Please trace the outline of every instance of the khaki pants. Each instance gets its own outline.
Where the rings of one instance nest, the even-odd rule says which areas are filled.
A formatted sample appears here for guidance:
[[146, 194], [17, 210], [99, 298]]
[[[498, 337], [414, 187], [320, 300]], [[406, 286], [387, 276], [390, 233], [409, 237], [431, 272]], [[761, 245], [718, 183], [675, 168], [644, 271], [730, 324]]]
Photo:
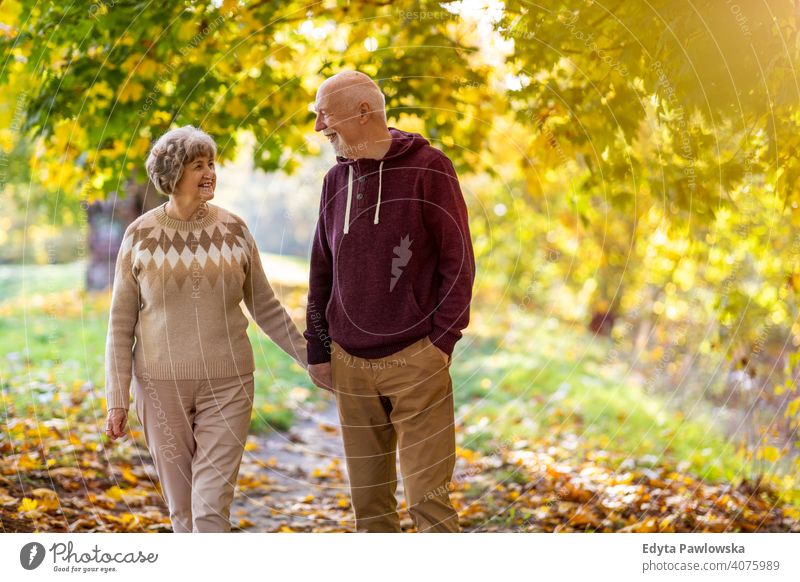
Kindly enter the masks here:
[[427, 337], [396, 353], [379, 359], [363, 359], [348, 354], [336, 342], [332, 342], [332, 377], [342, 431], [357, 532], [401, 532], [396, 506], [396, 450], [399, 444], [399, 456], [408, 508], [419, 532], [459, 532], [458, 516], [449, 499], [448, 489], [455, 463], [454, 409], [449, 364]]
[[134, 402], [169, 510], [174, 532], [230, 532], [230, 509], [251, 417], [254, 387], [253, 376], [251, 372], [242, 376], [205, 380], [155, 380], [146, 376], [134, 378]]

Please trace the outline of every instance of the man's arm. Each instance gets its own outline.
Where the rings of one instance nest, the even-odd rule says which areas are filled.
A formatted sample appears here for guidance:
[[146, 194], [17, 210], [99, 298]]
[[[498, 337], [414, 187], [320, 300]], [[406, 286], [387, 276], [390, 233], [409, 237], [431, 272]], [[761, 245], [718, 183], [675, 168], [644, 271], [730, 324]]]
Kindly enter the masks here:
[[434, 238], [438, 251], [438, 272], [441, 283], [437, 293], [437, 306], [433, 316], [433, 329], [430, 338], [434, 345], [448, 355], [452, 355], [455, 343], [462, 337], [461, 331], [468, 325], [473, 283], [475, 276], [475, 264], [466, 206], [456, 173], [450, 160], [443, 155], [438, 156], [428, 169], [424, 178], [424, 198], [433, 205], [426, 205], [424, 216], [426, 227]]
[[323, 184], [318, 221], [311, 250], [309, 288], [307, 308], [307, 322], [304, 334], [308, 347], [308, 361], [310, 365], [330, 362], [331, 358], [330, 347], [331, 340], [328, 333], [328, 324], [325, 314], [327, 306], [330, 300], [333, 281], [333, 260], [326, 233], [324, 211], [327, 200], [327, 179]]

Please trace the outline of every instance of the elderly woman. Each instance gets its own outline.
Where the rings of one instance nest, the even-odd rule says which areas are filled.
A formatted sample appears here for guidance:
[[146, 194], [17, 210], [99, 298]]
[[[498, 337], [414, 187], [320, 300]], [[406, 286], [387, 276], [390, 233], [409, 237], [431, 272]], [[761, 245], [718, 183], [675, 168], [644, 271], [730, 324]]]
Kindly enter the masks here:
[[230, 508], [252, 412], [254, 357], [246, 331], [249, 323], [240, 306], [242, 299], [255, 322], [283, 350], [306, 369], [306, 342], [274, 294], [263, 270], [256, 244], [242, 218], [207, 202], [213, 198], [216, 182], [215, 161], [216, 145], [210, 136], [191, 125], [167, 132], [154, 145], [145, 166], [155, 187], [170, 200], [138, 218], [127, 228], [117, 260], [106, 349], [108, 418], [105, 432], [114, 440], [125, 434], [131, 379], [137, 415], [143, 426], [146, 443], [153, 458], [175, 532], [229, 532]]

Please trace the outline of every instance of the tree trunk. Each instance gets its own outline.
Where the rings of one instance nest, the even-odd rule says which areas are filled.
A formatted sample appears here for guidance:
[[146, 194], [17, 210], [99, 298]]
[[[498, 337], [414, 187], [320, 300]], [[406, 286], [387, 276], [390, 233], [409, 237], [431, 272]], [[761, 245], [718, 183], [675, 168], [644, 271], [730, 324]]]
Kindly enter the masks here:
[[89, 230], [88, 246], [90, 251], [90, 256], [86, 274], [86, 290], [102, 290], [112, 286], [117, 256], [126, 227], [139, 216], [163, 203], [165, 199], [155, 189], [149, 179], [144, 183], [137, 183], [135, 172], [124, 187], [126, 195], [122, 197], [113, 192], [104, 200], [95, 202], [88, 206], [87, 215]]

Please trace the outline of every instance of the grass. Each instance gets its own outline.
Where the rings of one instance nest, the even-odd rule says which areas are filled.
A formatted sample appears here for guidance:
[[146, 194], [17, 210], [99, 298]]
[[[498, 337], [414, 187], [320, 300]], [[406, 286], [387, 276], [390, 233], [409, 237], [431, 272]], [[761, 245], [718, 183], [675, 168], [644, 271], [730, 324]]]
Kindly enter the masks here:
[[85, 272], [82, 262], [44, 266], [38, 265], [0, 265], [0, 302], [15, 298], [24, 293], [29, 296], [58, 290], [77, 289], [83, 286]]
[[[615, 466], [634, 461], [639, 465], [665, 461], [709, 480], [735, 481], [748, 474], [748, 466], [717, 428], [711, 412], [700, 403], [690, 418], [670, 409], [667, 396], [648, 394], [636, 379], [605, 360], [611, 346], [555, 320], [529, 313], [513, 313], [507, 321], [474, 308], [470, 332], [457, 346], [452, 370], [457, 421], [461, 426], [461, 446], [489, 453], [504, 445], [547, 447], [554, 442], [578, 455], [589, 455]], [[82, 292], [83, 264], [0, 268], [0, 382], [4, 392], [13, 396], [15, 408], [46, 415], [55, 388], [91, 382], [96, 401], [86, 405], [102, 412], [104, 351], [109, 293], [89, 294]], [[249, 332], [256, 359], [256, 395], [252, 423], [253, 431], [284, 430], [291, 427], [298, 402], [322, 401], [321, 392], [312, 385], [303, 371], [252, 324]], [[302, 261], [265, 256], [265, 266], [274, 286], [299, 321], [304, 290], [298, 285], [308, 267]], [[286, 285], [278, 284], [282, 268], [289, 272]]]
[[[467, 428], [462, 446], [490, 452], [500, 446], [521, 441], [551, 440], [593, 455], [608, 453], [608, 462], [613, 465], [634, 461], [643, 464], [659, 462], [678, 463], [702, 478], [728, 481], [747, 475], [748, 467], [728, 440], [716, 429], [710, 410], [700, 403], [690, 419], [670, 409], [666, 396], [647, 394], [639, 383], [605, 361], [609, 345], [579, 329], [572, 329], [555, 320], [528, 314], [514, 314], [513, 323], [501, 324], [494, 315], [483, 324], [479, 315], [472, 327], [476, 332], [457, 347], [456, 364], [452, 368], [457, 415]], [[484, 324], [496, 329], [513, 329], [505, 334], [479, 330]]]

